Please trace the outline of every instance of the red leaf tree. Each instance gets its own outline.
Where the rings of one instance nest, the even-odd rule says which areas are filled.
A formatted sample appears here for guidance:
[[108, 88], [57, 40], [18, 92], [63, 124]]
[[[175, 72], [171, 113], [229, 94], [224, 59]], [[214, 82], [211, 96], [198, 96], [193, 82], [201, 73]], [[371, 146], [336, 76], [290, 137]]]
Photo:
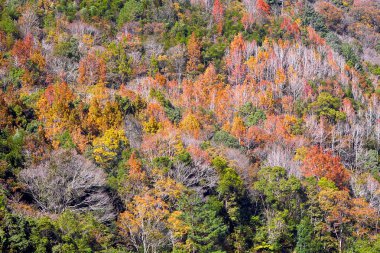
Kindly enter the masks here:
[[319, 179], [324, 177], [334, 182], [338, 187], [342, 189], [347, 183], [349, 179], [349, 175], [347, 171], [342, 164], [339, 157], [335, 156], [329, 151], [324, 151], [319, 147], [311, 147], [308, 151], [303, 162], [302, 171], [306, 177], [316, 177]]
[[212, 14], [217, 27], [217, 30], [219, 34], [221, 34], [223, 29], [223, 24], [224, 18], [223, 11], [223, 7], [220, 1], [221, 0], [215, 0], [214, 2]]

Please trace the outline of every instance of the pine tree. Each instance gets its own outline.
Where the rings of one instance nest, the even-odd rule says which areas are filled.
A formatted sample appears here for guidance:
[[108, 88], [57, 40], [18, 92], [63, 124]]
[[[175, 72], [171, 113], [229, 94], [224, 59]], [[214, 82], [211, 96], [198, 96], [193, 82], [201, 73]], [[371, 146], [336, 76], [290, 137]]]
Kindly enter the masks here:
[[188, 230], [186, 234], [185, 239], [180, 247], [189, 251], [203, 253], [221, 250], [221, 246], [224, 238], [227, 232], [227, 227], [224, 223], [222, 217], [218, 215], [221, 209], [221, 203], [214, 199], [210, 199], [207, 203], [202, 203], [198, 197], [192, 196], [183, 199], [180, 203], [180, 207], [182, 214], [179, 219], [183, 221], [188, 227]]
[[322, 250], [320, 243], [313, 238], [313, 227], [308, 217], [304, 217], [300, 222], [298, 226], [297, 227], [297, 235], [296, 252], [301, 253], [314, 253], [321, 252]]

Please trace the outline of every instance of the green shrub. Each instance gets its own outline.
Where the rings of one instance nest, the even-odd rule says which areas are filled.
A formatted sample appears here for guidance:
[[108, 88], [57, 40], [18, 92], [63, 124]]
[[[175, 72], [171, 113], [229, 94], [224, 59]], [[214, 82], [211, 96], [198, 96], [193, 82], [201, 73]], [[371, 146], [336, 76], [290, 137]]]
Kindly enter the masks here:
[[76, 14], [79, 9], [79, 6], [78, 6], [76, 1], [68, 0], [60, 0], [57, 4], [57, 10], [62, 13], [67, 17], [70, 22], [74, 20]]
[[368, 63], [368, 68], [369, 70], [373, 75], [380, 76], [380, 66], [376, 64], [375, 65], [369, 64]]
[[238, 139], [228, 133], [228, 132], [221, 130], [215, 133], [213, 137], [213, 141], [218, 144], [224, 145], [224, 146], [232, 148], [240, 148], [240, 145]]
[[225, 21], [224, 25], [223, 30], [224, 35], [222, 35], [230, 40], [231, 40], [239, 33], [244, 31], [244, 27], [241, 22], [241, 17], [244, 10], [244, 8], [241, 4], [240, 2], [236, 1], [231, 3], [229, 7], [225, 12]]
[[291, 124], [291, 128], [290, 130], [291, 134], [296, 135], [302, 135], [304, 132], [304, 127], [302, 118], [297, 118], [296, 122], [292, 125]]
[[13, 177], [17, 175], [17, 171], [23, 167], [24, 157], [22, 151], [24, 140], [24, 135], [23, 131], [16, 131], [16, 133], [12, 135], [9, 131], [0, 131], [0, 162], [4, 165], [0, 165], [5, 167], [1, 169], [0, 176], [2, 178], [8, 178]]
[[219, 156], [216, 156], [212, 161], [211, 163], [219, 173], [222, 173], [228, 166], [228, 165], [227, 161], [223, 158]]
[[253, 125], [257, 125], [260, 122], [266, 119], [266, 116], [264, 111], [254, 107], [252, 103], [247, 103], [240, 108], [239, 109], [239, 115], [244, 118], [244, 122], [247, 127], [249, 127]]
[[317, 100], [309, 105], [309, 109], [317, 114], [319, 117], [323, 116], [333, 121], [345, 120], [346, 116], [344, 112], [339, 111], [339, 110], [341, 106], [341, 102], [339, 98], [335, 97], [334, 97], [329, 93], [325, 92], [321, 92], [318, 97]]
[[58, 141], [59, 139], [60, 146], [66, 149], [70, 149], [75, 148], [75, 145], [73, 141], [69, 131], [64, 131], [63, 133], [57, 136]]
[[153, 89], [150, 92], [150, 96], [156, 98], [158, 101], [164, 108], [165, 113], [169, 120], [173, 123], [174, 123], [178, 124], [180, 121], [182, 117], [182, 114], [180, 108], [173, 106], [171, 102], [164, 97], [163, 93], [157, 90]]
[[360, 63], [360, 59], [359, 57], [354, 50], [352, 46], [348, 43], [343, 43], [341, 46], [341, 53], [344, 58], [349, 66], [359, 70], [363, 69]]
[[220, 65], [223, 57], [225, 53], [225, 50], [227, 46], [224, 42], [219, 42], [215, 43], [212, 43], [204, 45], [204, 51], [202, 52], [202, 56], [206, 63], [206, 65], [211, 62], [214, 62], [216, 68], [218, 68]]
[[192, 160], [190, 153], [186, 151], [183, 151], [176, 155], [175, 159], [187, 165], [191, 165], [189, 164], [193, 161]]
[[137, 110], [136, 106], [131, 102], [129, 98], [125, 97], [122, 97], [116, 94], [115, 99], [124, 115], [131, 114], [135, 114]]
[[60, 42], [55, 46], [54, 51], [56, 55], [66, 57], [71, 59], [77, 62], [79, 62], [81, 56], [79, 52], [78, 47], [79, 43], [77, 39], [72, 37], [68, 40]]
[[157, 168], [163, 168], [170, 169], [172, 166], [172, 162], [170, 158], [166, 156], [162, 156], [160, 157], [155, 157], [153, 160], [153, 166]]
[[332, 32], [328, 32], [325, 38], [327, 42], [332, 48], [332, 49], [338, 53], [341, 53], [341, 48], [342, 42], [340, 38], [334, 33]]
[[137, 20], [142, 16], [144, 9], [144, 7], [142, 1], [131, 0], [127, 0], [129, 1], [126, 1], [123, 7], [120, 11], [119, 15], [117, 19], [117, 24], [120, 28], [124, 23], [128, 22]]
[[307, 5], [305, 8], [301, 18], [302, 18], [302, 24], [306, 26], [308, 25], [313, 27], [317, 32], [319, 32], [324, 36], [327, 34], [328, 30], [328, 29], [325, 23], [324, 19], [321, 15], [317, 13], [311, 5]]
[[16, 25], [14, 20], [11, 17], [6, 11], [2, 11], [1, 13], [0, 24], [0, 30], [4, 31], [6, 33], [11, 35], [16, 33], [17, 31]]

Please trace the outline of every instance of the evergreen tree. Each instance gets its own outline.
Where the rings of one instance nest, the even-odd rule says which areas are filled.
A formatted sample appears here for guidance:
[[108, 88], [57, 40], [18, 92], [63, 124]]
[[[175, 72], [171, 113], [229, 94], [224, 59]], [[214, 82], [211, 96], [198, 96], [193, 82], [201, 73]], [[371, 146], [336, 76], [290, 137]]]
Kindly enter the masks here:
[[205, 204], [196, 196], [190, 196], [182, 200], [181, 207], [183, 214], [180, 218], [189, 228], [186, 238], [181, 248], [192, 249], [189, 251], [202, 253], [211, 252], [221, 252], [223, 248], [222, 245], [227, 232], [227, 226], [224, 224], [223, 219], [220, 215], [222, 205], [219, 201], [213, 198], [209, 199]]

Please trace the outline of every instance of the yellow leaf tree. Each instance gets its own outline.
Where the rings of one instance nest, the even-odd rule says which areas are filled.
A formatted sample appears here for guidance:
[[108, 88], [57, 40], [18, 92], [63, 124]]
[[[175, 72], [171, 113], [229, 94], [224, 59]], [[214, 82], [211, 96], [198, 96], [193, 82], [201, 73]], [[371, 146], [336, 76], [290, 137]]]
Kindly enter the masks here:
[[197, 118], [192, 114], [189, 114], [185, 117], [184, 117], [180, 124], [181, 129], [187, 133], [197, 138], [199, 137], [200, 129], [201, 131], [201, 126]]
[[103, 135], [93, 140], [93, 157], [97, 163], [104, 167], [108, 167], [112, 165], [117, 159], [121, 154], [122, 150], [128, 145], [128, 141], [123, 130], [111, 129], [107, 129]]
[[232, 135], [233, 135], [237, 138], [238, 138], [240, 143], [242, 143], [242, 139], [244, 138], [246, 132], [246, 128], [245, 127], [244, 122], [241, 117], [237, 116], [233, 119], [231, 130]]
[[90, 137], [98, 135], [104, 133], [108, 129], [115, 128], [119, 127], [122, 123], [122, 114], [117, 102], [113, 101], [108, 101], [104, 103], [95, 98], [90, 101], [89, 111], [85, 122], [84, 123], [84, 128], [90, 133]]

